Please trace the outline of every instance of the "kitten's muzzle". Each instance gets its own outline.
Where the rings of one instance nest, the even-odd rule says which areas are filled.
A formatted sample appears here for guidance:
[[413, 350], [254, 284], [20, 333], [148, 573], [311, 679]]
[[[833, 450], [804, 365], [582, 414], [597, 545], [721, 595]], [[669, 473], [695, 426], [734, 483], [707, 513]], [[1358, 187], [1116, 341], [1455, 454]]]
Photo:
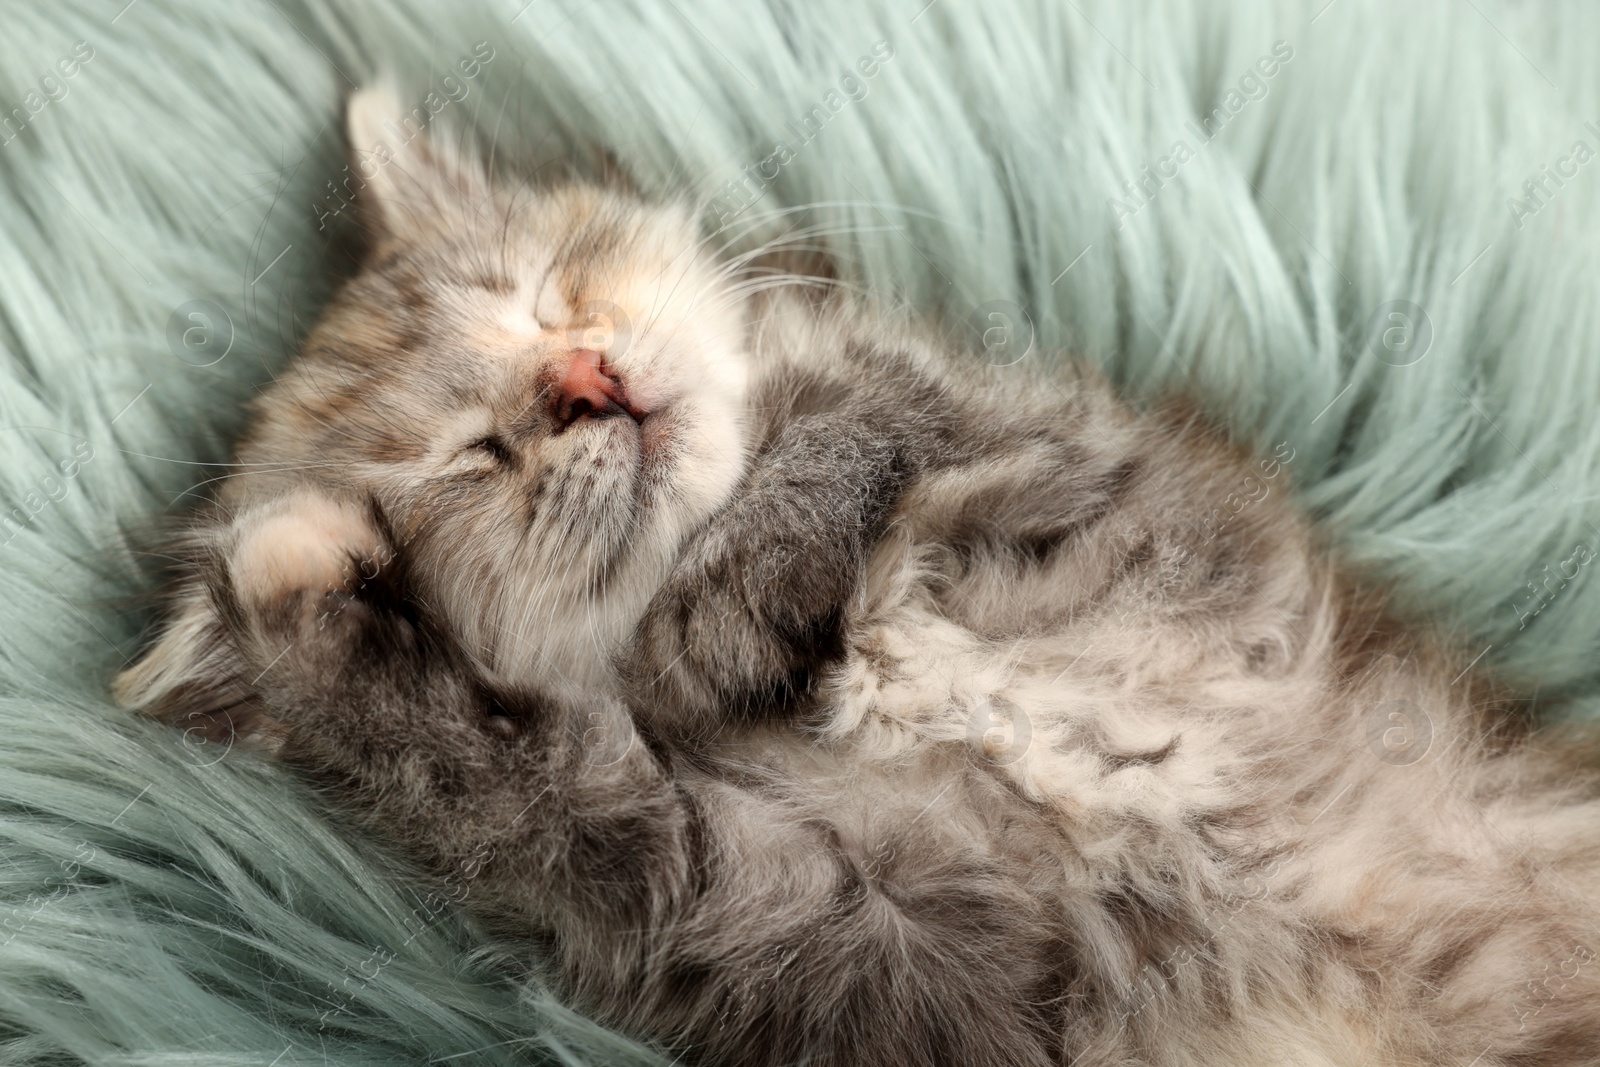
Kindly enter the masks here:
[[601, 353], [588, 349], [575, 349], [569, 355], [569, 362], [559, 379], [553, 394], [553, 414], [559, 429], [565, 429], [583, 417], [598, 418], [626, 416], [640, 423], [648, 412], [630, 403], [625, 387], [613, 369], [606, 364]]

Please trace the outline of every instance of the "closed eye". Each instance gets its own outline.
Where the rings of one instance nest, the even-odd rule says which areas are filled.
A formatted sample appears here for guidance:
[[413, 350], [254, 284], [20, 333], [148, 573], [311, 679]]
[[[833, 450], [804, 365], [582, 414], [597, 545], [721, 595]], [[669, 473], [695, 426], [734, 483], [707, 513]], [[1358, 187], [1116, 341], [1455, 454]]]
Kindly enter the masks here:
[[489, 435], [474, 442], [468, 447], [468, 451], [474, 451], [491, 456], [497, 463], [509, 464], [512, 460], [512, 453], [504, 441], [499, 436]]

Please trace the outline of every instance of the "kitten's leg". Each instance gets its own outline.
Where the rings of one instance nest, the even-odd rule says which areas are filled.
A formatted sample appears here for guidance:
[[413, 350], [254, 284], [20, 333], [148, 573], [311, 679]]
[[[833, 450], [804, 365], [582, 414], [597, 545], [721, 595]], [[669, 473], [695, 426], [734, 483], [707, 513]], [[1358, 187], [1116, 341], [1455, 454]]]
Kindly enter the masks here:
[[456, 645], [406, 600], [396, 577], [402, 565], [361, 508], [333, 502], [297, 500], [261, 524], [265, 533], [244, 539], [206, 575], [207, 585], [256, 689], [285, 733], [279, 756], [337, 781], [369, 818], [444, 870], [481, 867], [485, 850], [505, 854], [495, 865], [507, 902], [527, 896], [513, 888], [527, 872], [534, 841], [569, 828], [605, 852], [599, 867], [586, 865], [587, 852], [575, 843], [556, 858], [565, 865], [553, 876], [585, 887], [584, 909], [595, 916], [627, 908], [625, 885], [605, 869], [624, 847], [650, 877], [625, 882], [642, 892], [684, 885], [685, 873], [663, 869], [683, 851], [684, 824], [677, 797], [655, 759], [637, 741], [626, 710], [614, 700], [597, 696], [583, 704], [502, 693], [483, 681]]
[[733, 503], [690, 543], [648, 608], [622, 661], [623, 676], [650, 701], [651, 725], [680, 735], [719, 725], [729, 711], [756, 712], [805, 687], [810, 672], [840, 653], [843, 616], [859, 586], [867, 558], [899, 496], [925, 457], [912, 432], [891, 415], [849, 407], [839, 412], [803, 415], [788, 424], [759, 458], [749, 480]]
[[963, 856], [905, 839], [870, 868], [849, 857], [834, 827], [789, 805], [706, 778], [642, 744], [623, 705], [603, 695], [519, 699], [492, 691], [379, 579], [339, 579], [348, 547], [335, 538], [293, 554], [294, 569], [243, 562], [227, 571], [275, 579], [255, 586], [222, 573], [214, 579], [235, 639], [287, 736], [281, 754], [331, 782], [360, 815], [456, 885], [473, 909], [522, 933], [544, 933], [571, 998], [607, 1023], [647, 1033], [710, 1062], [805, 1062], [824, 1067], [871, 1063], [879, 1067], [1046, 1067], [1049, 1027], [1032, 1013], [1049, 999], [1051, 945], [1040, 937], [1041, 914], [985, 854]]

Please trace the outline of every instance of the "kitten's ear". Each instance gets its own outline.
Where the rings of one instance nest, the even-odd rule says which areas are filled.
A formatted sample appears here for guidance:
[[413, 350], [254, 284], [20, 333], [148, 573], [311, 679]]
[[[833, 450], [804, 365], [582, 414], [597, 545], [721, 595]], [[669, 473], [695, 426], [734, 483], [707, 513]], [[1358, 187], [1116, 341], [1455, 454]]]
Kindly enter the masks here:
[[474, 213], [491, 191], [486, 170], [465, 134], [430, 128], [432, 93], [415, 106], [407, 109], [394, 85], [386, 82], [354, 92], [346, 100], [345, 129], [350, 178], [361, 225], [370, 250], [385, 241], [411, 239], [437, 232], [458, 230], [463, 216]]
[[171, 603], [167, 622], [159, 637], [134, 664], [117, 675], [112, 684], [112, 695], [122, 707], [168, 722], [184, 730], [186, 743], [194, 747], [210, 745], [228, 746], [236, 742], [270, 750], [281, 744], [283, 735], [247, 682], [246, 668], [236, 650], [210, 590], [198, 580], [181, 588]]

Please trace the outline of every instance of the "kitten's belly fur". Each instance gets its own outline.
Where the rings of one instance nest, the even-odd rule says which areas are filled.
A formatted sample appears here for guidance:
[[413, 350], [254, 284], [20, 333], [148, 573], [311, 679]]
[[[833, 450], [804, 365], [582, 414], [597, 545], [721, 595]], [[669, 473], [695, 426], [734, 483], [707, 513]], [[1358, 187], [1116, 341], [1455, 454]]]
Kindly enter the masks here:
[[1107, 444], [1144, 473], [1113, 512], [1075, 529], [1072, 547], [1043, 556], [951, 548], [962, 496], [949, 485], [922, 485], [910, 494], [872, 557], [864, 594], [852, 610], [845, 657], [820, 680], [818, 709], [804, 727], [817, 743], [800, 750], [790, 729], [730, 729], [720, 738], [719, 758], [773, 769], [774, 792], [831, 820], [853, 862], [887, 881], [923, 878], [907, 855], [979, 854], [1027, 886], [1033, 905], [1070, 915], [1085, 981], [1106, 996], [1112, 1017], [1083, 1021], [1075, 1064], [1117, 1063], [1135, 1047], [1159, 1064], [1465, 1064], [1489, 1050], [1497, 1063], [1577, 1063], [1600, 1045], [1594, 1022], [1598, 805], [1565, 758], [1512, 740], [1507, 707], [1455, 657], [1383, 616], [1380, 597], [1336, 571], [1279, 491], [1254, 503], [1209, 539], [1193, 523], [1207, 484], [1225, 486], [1259, 472], [1252, 460], [1202, 435], [1184, 433], [1184, 455], [1129, 422], [1130, 436]]
[[[1110, 1064], [1139, 1047], [1158, 1065], [1414, 1065], [1469, 1062], [1486, 1050], [1549, 1050], [1490, 1062], [1590, 1062], [1560, 1057], [1594, 1046], [1595, 907], [1582, 897], [1600, 873], [1593, 842], [1600, 806], [1564, 798], [1555, 760], [1484, 769], [1462, 682], [1452, 688], [1445, 661], [1381, 659], [1341, 691], [1331, 666], [1294, 628], [1331, 647], [1338, 609], [1323, 580], [1305, 590], [1311, 612], [1283, 625], [1290, 654], [1270, 673], [1187, 660], [1195, 639], [1186, 630], [1101, 619], [998, 646], [940, 613], [907, 544], [886, 546], [847, 660], [831, 674], [817, 745], [800, 751], [789, 734], [729, 732], [719, 756], [777, 770], [776, 794], [811, 805], [839, 831], [839, 848], [884, 884], [927, 878], [914, 856], [975, 853], [1027, 886], [1032, 906], [1072, 914], [1083, 978], [1106, 993], [1111, 1016], [1084, 1020], [1076, 1064]], [[1427, 709], [1433, 731], [1427, 753], [1413, 765], [1385, 762], [1371, 744], [1375, 709], [1400, 698]], [[1086, 648], [1098, 637], [1106, 657], [1146, 663], [1110, 680]], [[982, 770], [968, 756], [975, 742], [994, 757]]]

